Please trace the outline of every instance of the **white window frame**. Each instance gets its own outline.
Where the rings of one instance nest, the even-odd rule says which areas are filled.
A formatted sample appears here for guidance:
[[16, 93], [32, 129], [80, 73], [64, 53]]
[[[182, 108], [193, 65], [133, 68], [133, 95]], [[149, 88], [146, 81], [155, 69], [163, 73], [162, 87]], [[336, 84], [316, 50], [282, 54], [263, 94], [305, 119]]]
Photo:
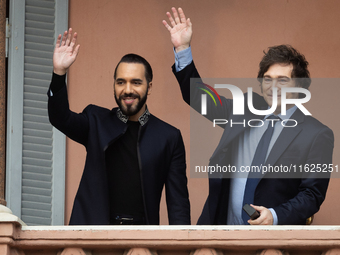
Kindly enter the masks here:
[[[23, 136], [23, 96], [24, 74], [24, 54], [25, 20], [25, 0], [10, 0], [9, 11], [9, 23], [11, 27], [11, 33], [9, 43], [8, 72], [8, 86], [7, 109], [7, 137], [6, 160], [6, 196], [7, 206], [12, 210], [13, 214], [21, 218], [22, 182], [22, 158]], [[53, 134], [52, 197], [52, 214], [51, 225], [64, 225], [65, 195], [65, 159], [66, 137], [53, 127]], [[68, 0], [55, 0], [55, 41], [59, 33], [62, 34], [68, 27]]]

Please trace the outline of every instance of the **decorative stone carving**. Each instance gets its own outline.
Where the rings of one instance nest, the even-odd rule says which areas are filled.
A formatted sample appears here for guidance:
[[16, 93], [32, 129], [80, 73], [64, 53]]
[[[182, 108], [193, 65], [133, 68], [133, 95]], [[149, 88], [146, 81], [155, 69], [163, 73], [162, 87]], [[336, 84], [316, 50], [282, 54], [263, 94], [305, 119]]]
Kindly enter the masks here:
[[65, 248], [63, 251], [58, 253], [58, 255], [92, 255], [92, 253], [88, 251], [85, 251], [81, 248]]
[[267, 250], [263, 250], [257, 253], [257, 255], [289, 255], [289, 253], [285, 251], [274, 249], [265, 249]]
[[323, 255], [340, 255], [340, 249], [332, 249], [327, 251], [323, 253], [321, 254]]
[[0, 222], [17, 222], [23, 226], [27, 226], [26, 225], [21, 219], [14, 215], [13, 214], [11, 210], [7, 207], [3, 205], [0, 204]]
[[25, 253], [23, 251], [14, 249], [11, 249], [10, 254], [11, 255], [25, 255]]
[[157, 253], [146, 248], [133, 248], [129, 250], [125, 252], [124, 251], [124, 255], [157, 255]]
[[190, 255], [223, 255], [223, 253], [214, 249], [208, 248], [201, 248], [203, 249], [198, 249], [192, 252]]

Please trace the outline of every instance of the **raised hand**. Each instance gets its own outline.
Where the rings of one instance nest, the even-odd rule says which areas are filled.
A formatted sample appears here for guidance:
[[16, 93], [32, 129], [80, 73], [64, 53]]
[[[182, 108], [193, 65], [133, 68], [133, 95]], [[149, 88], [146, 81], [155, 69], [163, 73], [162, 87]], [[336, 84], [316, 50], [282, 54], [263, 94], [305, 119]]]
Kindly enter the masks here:
[[53, 58], [53, 72], [59, 75], [63, 75], [67, 72], [68, 68], [72, 65], [75, 60], [77, 56], [79, 51], [80, 45], [75, 46], [77, 38], [77, 33], [75, 32], [72, 38], [72, 28], [69, 28], [69, 30], [64, 32], [63, 37], [59, 33], [54, 51]]
[[171, 15], [168, 11], [166, 14], [168, 16], [171, 27], [164, 19], [162, 22], [166, 28], [167, 28], [170, 33], [172, 43], [175, 48], [176, 52], [178, 52], [187, 48], [191, 45], [190, 44], [192, 36], [192, 24], [189, 18], [187, 20], [184, 13], [182, 9], [178, 7], [178, 11], [177, 13], [176, 8], [172, 7], [172, 10], [174, 18], [173, 19]]

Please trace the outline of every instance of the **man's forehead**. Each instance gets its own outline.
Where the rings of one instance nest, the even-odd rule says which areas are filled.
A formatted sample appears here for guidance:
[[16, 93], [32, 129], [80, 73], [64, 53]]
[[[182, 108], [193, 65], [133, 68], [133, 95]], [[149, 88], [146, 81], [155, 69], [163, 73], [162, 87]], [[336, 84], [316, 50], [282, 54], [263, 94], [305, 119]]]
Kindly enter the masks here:
[[123, 62], [119, 64], [116, 73], [116, 80], [121, 79], [137, 79], [144, 80], [145, 78], [145, 68], [143, 64], [137, 63], [127, 63]]
[[276, 63], [276, 64], [271, 65], [268, 69], [264, 74], [264, 76], [268, 76], [272, 78], [287, 77], [291, 77], [293, 69], [293, 64], [280, 63]]
[[131, 71], [139, 71], [137, 72], [141, 71], [144, 72], [145, 70], [145, 68], [143, 64], [139, 63], [130, 63], [122, 62], [118, 65], [117, 72], [120, 71], [124, 71], [128, 70]]

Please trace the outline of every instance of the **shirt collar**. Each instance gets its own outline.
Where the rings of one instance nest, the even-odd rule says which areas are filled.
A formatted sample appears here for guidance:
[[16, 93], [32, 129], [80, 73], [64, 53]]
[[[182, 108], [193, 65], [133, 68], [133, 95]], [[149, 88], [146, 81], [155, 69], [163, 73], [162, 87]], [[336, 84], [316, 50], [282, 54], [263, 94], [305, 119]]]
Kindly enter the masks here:
[[[281, 118], [281, 120], [288, 119], [290, 118], [297, 109], [297, 106], [296, 105], [292, 107], [287, 110], [286, 111], [286, 115], [282, 115], [281, 113], [277, 115], [277, 116]], [[270, 114], [268, 115], [267, 115], [263, 118], [266, 119], [270, 116], [275, 114]]]
[[[138, 119], [138, 120], [141, 125], [142, 126], [146, 124], [149, 119], [150, 113], [146, 105], [146, 108], [144, 112]], [[129, 118], [130, 117], [122, 113], [122, 112], [119, 107], [116, 112], [117, 116], [122, 122], [127, 123], [127, 122]]]

